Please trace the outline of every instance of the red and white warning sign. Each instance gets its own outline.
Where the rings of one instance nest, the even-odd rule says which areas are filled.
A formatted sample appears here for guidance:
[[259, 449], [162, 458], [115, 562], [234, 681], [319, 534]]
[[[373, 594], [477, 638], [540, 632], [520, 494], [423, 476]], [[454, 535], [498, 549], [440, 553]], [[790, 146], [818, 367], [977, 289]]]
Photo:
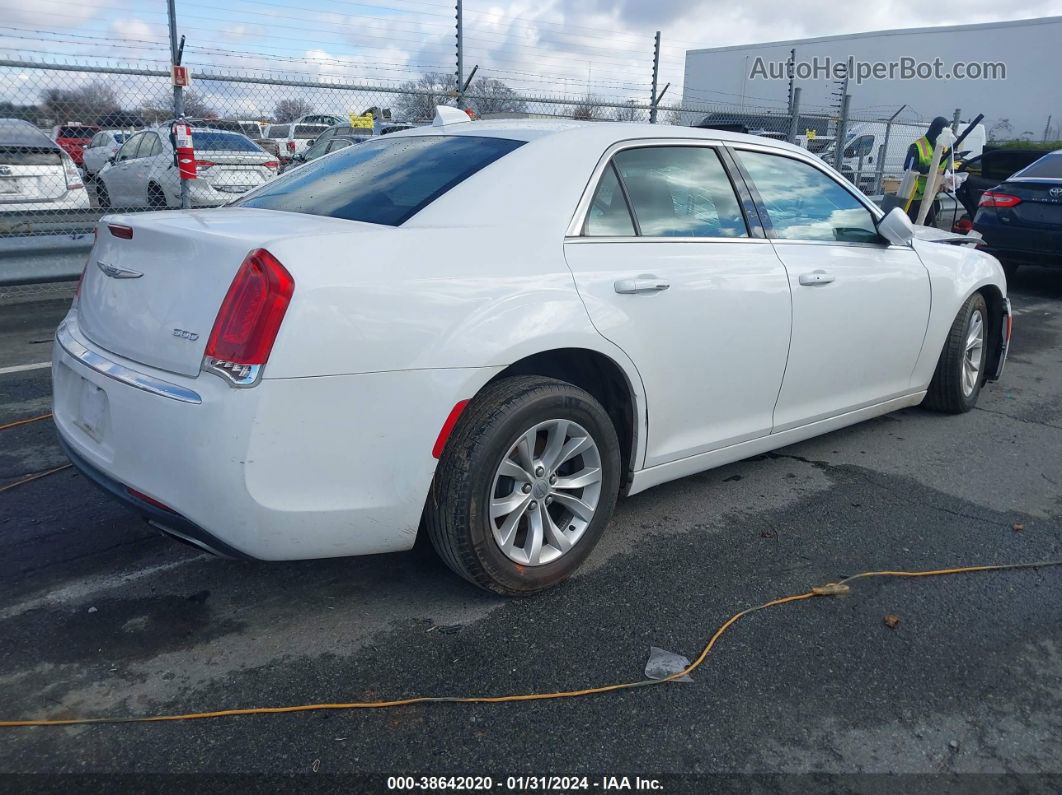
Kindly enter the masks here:
[[187, 87], [191, 85], [191, 76], [189, 67], [178, 65], [171, 65], [171, 74], [172, 84], [175, 86]]
[[176, 121], [173, 125], [173, 144], [180, 178], [186, 180], [196, 179], [197, 173], [191, 126], [184, 122]]

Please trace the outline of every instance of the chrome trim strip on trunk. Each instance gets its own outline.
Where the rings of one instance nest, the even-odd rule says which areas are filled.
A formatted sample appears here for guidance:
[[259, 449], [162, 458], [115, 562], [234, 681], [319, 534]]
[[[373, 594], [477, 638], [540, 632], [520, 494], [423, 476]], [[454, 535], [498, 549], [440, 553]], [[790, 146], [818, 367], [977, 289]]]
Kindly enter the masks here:
[[139, 372], [110, 360], [88, 349], [74, 338], [68, 327], [68, 323], [64, 321], [56, 331], [56, 341], [65, 352], [90, 369], [103, 375], [140, 390], [163, 397], [186, 403], [201, 404], [202, 400], [198, 392]]

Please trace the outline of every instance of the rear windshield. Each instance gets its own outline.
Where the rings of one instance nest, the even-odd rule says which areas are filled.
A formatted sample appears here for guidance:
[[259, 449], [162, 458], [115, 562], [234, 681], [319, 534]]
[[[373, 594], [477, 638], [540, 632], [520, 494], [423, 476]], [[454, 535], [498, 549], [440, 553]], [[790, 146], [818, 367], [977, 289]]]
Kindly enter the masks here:
[[350, 147], [328, 157], [315, 160], [274, 180], [234, 204], [241, 206], [296, 212], [394, 226], [402, 224], [426, 206], [475, 173], [522, 145], [522, 141], [472, 136], [418, 136], [377, 140]]
[[321, 134], [328, 127], [320, 125], [296, 125], [293, 137], [297, 139], [308, 139], [315, 138]]
[[1062, 178], [1062, 153], [1054, 153], [1043, 157], [1014, 176], [1013, 179], [1028, 178], [1051, 178], [1058, 179]]
[[193, 128], [192, 139], [194, 149], [206, 151], [232, 151], [261, 152], [260, 147], [242, 135], [232, 133], [194, 130]]
[[68, 126], [59, 128], [58, 137], [76, 139], [91, 139], [98, 130], [90, 127], [72, 127]]
[[267, 137], [274, 138], [286, 138], [289, 131], [289, 125], [272, 125], [268, 127], [267, 133]]
[[32, 147], [10, 147], [0, 146], [0, 165], [30, 166], [49, 165], [62, 165], [61, 154], [55, 149]]

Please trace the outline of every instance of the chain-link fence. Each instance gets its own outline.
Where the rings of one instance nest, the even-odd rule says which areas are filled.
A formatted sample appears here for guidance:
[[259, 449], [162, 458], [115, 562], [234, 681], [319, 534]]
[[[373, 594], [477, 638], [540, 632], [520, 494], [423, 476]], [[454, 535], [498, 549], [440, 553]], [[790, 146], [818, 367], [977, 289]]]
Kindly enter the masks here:
[[[351, 79], [195, 67], [193, 85], [183, 92], [184, 116], [192, 122], [197, 178], [188, 183], [191, 207], [219, 206], [298, 164], [373, 136], [431, 122], [437, 104], [460, 104], [480, 118], [566, 118], [586, 120], [658, 122], [748, 132], [794, 143], [824, 157], [867, 194], [881, 194], [899, 180], [908, 146], [925, 128], [848, 111], [848, 102], [837, 108], [800, 107], [799, 88], [787, 108], [704, 104], [657, 105], [571, 94], [522, 94], [495, 80], [480, 78], [459, 95], [451, 74], [429, 73], [411, 85], [375, 85]], [[0, 102], [0, 283], [73, 277], [101, 214], [181, 207], [181, 186], [169, 129], [175, 113], [170, 71], [160, 65], [123, 66], [49, 62], [18, 58], [0, 61], [0, 86], [16, 86], [15, 100]]]

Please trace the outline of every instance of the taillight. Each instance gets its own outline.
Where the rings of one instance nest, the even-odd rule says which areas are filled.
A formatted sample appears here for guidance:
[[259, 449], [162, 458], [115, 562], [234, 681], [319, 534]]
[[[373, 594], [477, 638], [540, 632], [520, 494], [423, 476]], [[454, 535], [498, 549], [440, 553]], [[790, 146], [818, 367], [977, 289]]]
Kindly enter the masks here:
[[279, 161], [268, 161], [264, 163], [263, 162], [263, 166], [269, 169], [274, 170], [279, 168]]
[[83, 181], [77, 168], [70, 156], [64, 152], [62, 156], [66, 186], [67, 190], [71, 190], [83, 188]]
[[195, 163], [197, 170], [203, 170], [208, 169], [216, 165], [216, 163], [212, 161], [204, 160], [196, 160]]
[[225, 376], [234, 384], [247, 387], [257, 381], [261, 368], [267, 361], [294, 291], [294, 281], [291, 275], [274, 256], [264, 249], [256, 249], [248, 254], [232, 282], [218, 313], [206, 348], [204, 365], [207, 369]]
[[133, 230], [130, 226], [115, 224], [108, 224], [108, 229], [111, 235], [123, 239], [133, 239]]
[[986, 191], [982, 196], [979, 202], [980, 207], [1006, 208], [1013, 207], [1021, 203], [1021, 198], [1006, 193], [990, 191]]
[[286, 142], [287, 152], [294, 153], [296, 149], [296, 145], [294, 141], [290, 140]]

